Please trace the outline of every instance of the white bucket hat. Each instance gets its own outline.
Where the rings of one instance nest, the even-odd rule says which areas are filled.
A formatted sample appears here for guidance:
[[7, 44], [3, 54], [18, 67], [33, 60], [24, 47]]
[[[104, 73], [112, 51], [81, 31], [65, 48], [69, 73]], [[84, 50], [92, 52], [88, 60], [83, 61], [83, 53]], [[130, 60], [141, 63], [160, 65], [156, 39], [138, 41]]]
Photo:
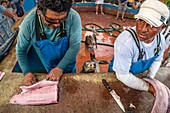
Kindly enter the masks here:
[[163, 23], [166, 24], [168, 23], [169, 15], [169, 10], [167, 6], [158, 0], [147, 0], [144, 2], [143, 3], [140, 8], [138, 14], [137, 13], [134, 17], [137, 19], [141, 19], [145, 21], [149, 24], [155, 27], [160, 27]]

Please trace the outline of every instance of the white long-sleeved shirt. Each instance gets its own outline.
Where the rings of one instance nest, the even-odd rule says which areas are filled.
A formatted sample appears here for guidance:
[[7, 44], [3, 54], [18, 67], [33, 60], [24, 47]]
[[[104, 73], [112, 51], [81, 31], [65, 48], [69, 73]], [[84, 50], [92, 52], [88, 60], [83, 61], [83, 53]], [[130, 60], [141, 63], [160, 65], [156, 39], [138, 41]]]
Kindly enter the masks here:
[[[132, 36], [128, 31], [124, 31], [119, 35], [114, 44], [114, 60], [113, 69], [116, 73], [116, 77], [122, 82], [126, 85], [132, 88], [140, 90], [148, 91], [149, 85], [149, 84], [144, 81], [136, 76], [129, 72], [132, 64], [138, 61], [139, 51], [134, 40]], [[164, 48], [165, 40], [163, 35], [161, 33], [161, 39], [160, 48], [161, 48], [158, 54], [159, 55], [155, 60], [149, 69], [148, 72], [147, 76], [151, 78], [154, 78], [156, 73], [158, 70], [161, 64], [162, 58], [163, 60]], [[140, 45], [141, 49], [143, 48], [145, 52], [145, 55], [143, 56], [143, 60], [147, 60], [154, 56], [154, 50], [157, 46], [157, 39], [156, 36], [152, 43], [148, 44], [144, 43], [145, 42], [140, 42]], [[133, 28], [136, 32], [136, 27], [134, 27]]]

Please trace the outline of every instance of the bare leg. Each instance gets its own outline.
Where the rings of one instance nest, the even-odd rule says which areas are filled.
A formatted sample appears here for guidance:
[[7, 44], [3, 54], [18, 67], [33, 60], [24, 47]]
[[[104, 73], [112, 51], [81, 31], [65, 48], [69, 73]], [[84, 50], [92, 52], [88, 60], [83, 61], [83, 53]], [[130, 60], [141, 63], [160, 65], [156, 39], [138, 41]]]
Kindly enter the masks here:
[[96, 8], [96, 14], [98, 14], [98, 7], [99, 7], [97, 3]]
[[123, 9], [122, 16], [122, 21], [125, 21], [124, 17], [125, 13], [125, 11]]
[[117, 15], [115, 19], [116, 21], [118, 19], [121, 9], [122, 5], [119, 1], [118, 6]]
[[117, 12], [117, 15], [115, 19], [118, 19], [120, 11], [119, 9]]
[[101, 3], [100, 6], [101, 14], [104, 15], [103, 11], [103, 7]]

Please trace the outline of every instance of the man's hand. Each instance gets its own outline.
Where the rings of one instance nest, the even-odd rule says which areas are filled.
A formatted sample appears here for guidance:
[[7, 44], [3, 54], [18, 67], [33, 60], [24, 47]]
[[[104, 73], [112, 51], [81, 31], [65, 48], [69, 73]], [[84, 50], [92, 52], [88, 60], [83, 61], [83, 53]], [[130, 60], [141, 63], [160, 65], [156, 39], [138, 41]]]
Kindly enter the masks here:
[[150, 92], [153, 96], [157, 96], [155, 94], [155, 90], [151, 84], [149, 84], [149, 87], [148, 92]]
[[24, 77], [24, 83], [27, 87], [28, 86], [32, 85], [36, 83], [36, 79], [33, 73], [29, 72], [31, 73], [27, 73]]
[[61, 68], [55, 67], [57, 68], [52, 69], [48, 75], [46, 77], [47, 80], [55, 81], [59, 81], [61, 76], [63, 75], [63, 70], [59, 69]]

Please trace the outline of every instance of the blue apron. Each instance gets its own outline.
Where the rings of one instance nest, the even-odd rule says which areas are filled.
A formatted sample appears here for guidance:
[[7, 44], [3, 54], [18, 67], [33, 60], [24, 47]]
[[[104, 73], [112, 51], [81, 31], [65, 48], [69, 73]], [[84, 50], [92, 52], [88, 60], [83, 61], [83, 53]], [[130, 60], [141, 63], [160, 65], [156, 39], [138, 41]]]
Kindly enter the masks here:
[[[143, 60], [141, 58], [140, 60], [136, 62], [131, 65], [129, 73], [130, 72], [133, 74], [138, 74], [143, 72], [149, 69], [152, 64], [154, 61], [159, 55], [156, 55], [151, 58], [147, 60]], [[113, 68], [112, 70], [114, 59], [114, 57], [110, 62], [109, 66], [109, 70], [108, 71], [110, 72], [114, 72]]]
[[[61, 61], [69, 47], [69, 38], [67, 37], [62, 37], [59, 41], [55, 42], [53, 42], [49, 40], [45, 39], [46, 40], [36, 41], [35, 45], [37, 46], [40, 51], [41, 56], [44, 62], [44, 65], [45, 67], [48, 71], [49, 73], [53, 68], [57, 67], [58, 63]], [[63, 73], [70, 73], [75, 72], [76, 63], [76, 59], [70, 63], [63, 71], [65, 72]]]

